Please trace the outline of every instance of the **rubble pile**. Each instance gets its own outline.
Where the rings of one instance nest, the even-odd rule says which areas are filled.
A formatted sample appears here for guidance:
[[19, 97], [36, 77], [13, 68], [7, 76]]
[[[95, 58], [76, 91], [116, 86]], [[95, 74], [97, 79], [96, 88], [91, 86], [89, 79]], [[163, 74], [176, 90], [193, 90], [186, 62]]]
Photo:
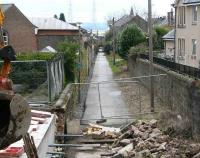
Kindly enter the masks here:
[[[175, 138], [171, 138], [169, 135], [165, 134], [159, 129], [157, 123], [159, 122], [156, 120], [152, 120], [147, 122], [141, 121], [134, 122], [130, 124], [124, 128], [113, 132], [113, 135], [112, 135], [110, 131], [110, 135], [115, 136], [113, 143], [109, 147], [110, 151], [106, 153], [101, 155], [102, 157], [117, 158], [173, 158], [200, 158], [200, 144], [194, 143], [192, 141]], [[96, 128], [97, 132], [90, 132], [86, 131], [87, 134], [97, 135], [101, 135], [103, 140], [102, 132], [104, 134], [104, 139], [110, 138], [112, 137], [107, 137], [106, 132], [101, 130], [104, 128], [101, 126], [103, 128]], [[95, 128], [91, 127], [90, 130]]]
[[98, 139], [116, 139], [120, 134], [120, 128], [108, 127], [101, 126], [96, 124], [89, 123], [90, 127], [88, 127], [83, 130], [83, 134], [85, 135], [89, 135], [93, 137], [91, 138]]

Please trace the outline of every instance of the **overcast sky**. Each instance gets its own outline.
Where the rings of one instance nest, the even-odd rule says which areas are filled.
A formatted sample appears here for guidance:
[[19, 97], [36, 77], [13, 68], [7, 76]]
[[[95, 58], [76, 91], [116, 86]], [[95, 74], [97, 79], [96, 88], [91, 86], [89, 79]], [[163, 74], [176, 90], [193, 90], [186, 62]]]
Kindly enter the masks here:
[[[67, 20], [68, 20], [69, 14], [69, 0], [0, 0], [1, 3], [14, 3], [26, 16], [31, 17], [53, 17], [54, 14], [60, 14], [60, 11], [64, 13]], [[96, 8], [96, 14], [95, 18], [96, 22], [105, 22], [108, 17], [116, 16], [120, 16], [120, 15], [125, 13], [129, 13], [130, 11], [131, 6], [133, 6], [135, 12], [138, 12], [138, 14], [142, 14], [147, 11], [148, 1], [149, 0], [95, 0]], [[93, 18], [92, 13], [93, 9], [93, 0], [71, 0], [72, 6], [72, 17], [73, 17], [72, 21], [75, 22], [79, 21], [82, 22], [91, 22]], [[153, 7], [153, 11], [154, 15], [161, 15], [159, 16], [167, 15], [167, 12], [171, 10], [171, 4], [175, 1], [173, 0], [152, 0]]]

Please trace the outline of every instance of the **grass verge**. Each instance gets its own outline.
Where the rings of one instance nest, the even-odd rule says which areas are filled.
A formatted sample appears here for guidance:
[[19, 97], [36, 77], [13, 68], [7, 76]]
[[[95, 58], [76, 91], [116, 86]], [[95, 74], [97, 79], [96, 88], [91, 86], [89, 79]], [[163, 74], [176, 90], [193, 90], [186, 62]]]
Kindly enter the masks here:
[[126, 69], [127, 69], [127, 61], [123, 59], [117, 54], [116, 53], [115, 61], [115, 65], [113, 62], [113, 56], [111, 53], [110, 55], [106, 55], [107, 59], [112, 70], [114, 74], [118, 74], [122, 72]]

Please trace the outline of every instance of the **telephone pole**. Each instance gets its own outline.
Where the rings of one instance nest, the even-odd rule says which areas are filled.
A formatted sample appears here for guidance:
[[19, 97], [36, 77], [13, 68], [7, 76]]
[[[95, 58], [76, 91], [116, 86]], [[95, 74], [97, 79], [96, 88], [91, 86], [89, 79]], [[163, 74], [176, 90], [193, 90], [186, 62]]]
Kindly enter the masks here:
[[115, 18], [113, 17], [112, 25], [113, 37], [113, 65], [115, 65], [115, 56], [116, 54], [115, 55], [116, 47], [116, 42], [115, 37], [116, 39], [115, 34]]
[[151, 92], [150, 96], [151, 100], [150, 106], [151, 104], [151, 112], [154, 112], [154, 79], [152, 75], [153, 75], [153, 47], [152, 32], [152, 1], [150, 0], [148, 0], [148, 19], [149, 35], [149, 56], [150, 66], [149, 70], [150, 74], [150, 94]]
[[68, 7], [69, 5], [68, 12], [68, 18], [69, 22], [72, 22], [72, 1], [70, 0], [69, 1]]
[[92, 9], [92, 21], [95, 26], [95, 28], [94, 28], [96, 31], [96, 4], [95, 0], [93, 0]]

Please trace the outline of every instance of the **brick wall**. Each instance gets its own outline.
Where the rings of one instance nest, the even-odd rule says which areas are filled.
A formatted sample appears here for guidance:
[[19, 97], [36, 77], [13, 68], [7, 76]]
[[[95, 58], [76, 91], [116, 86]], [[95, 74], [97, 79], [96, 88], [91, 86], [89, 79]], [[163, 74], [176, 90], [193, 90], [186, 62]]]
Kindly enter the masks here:
[[30, 52], [35, 51], [37, 50], [37, 46], [35, 32], [35, 26], [33, 26], [31, 22], [21, 13], [17, 7], [13, 5], [12, 7], [5, 12], [5, 18], [4, 29], [8, 31], [9, 35], [9, 42], [17, 52]]
[[57, 47], [58, 43], [65, 41], [67, 39], [74, 39], [76, 38], [77, 40], [79, 32], [77, 30], [75, 31], [65, 30], [67, 31], [57, 30], [58, 31], [54, 30], [39, 30], [38, 32], [37, 39], [38, 45], [38, 49], [40, 50], [46, 47], [46, 46], [50, 46], [54, 48], [55, 50]]
[[64, 36], [48, 35], [43, 36], [45, 35], [41, 36], [37, 36], [38, 42], [38, 49], [40, 50], [46, 47], [46, 46], [50, 46], [55, 49], [57, 49], [58, 44], [61, 42], [62, 42], [71, 37], [75, 37], [73, 36]]
[[[171, 112], [171, 113], [165, 121], [166, 123], [170, 121], [171, 126], [175, 127], [175, 129], [180, 130], [192, 129], [193, 136], [197, 138], [200, 132], [200, 95], [200, 82], [181, 74], [176, 73], [158, 65], [154, 64], [154, 74], [166, 74], [166, 76], [154, 78], [154, 88], [156, 97], [160, 99], [162, 106], [166, 106]], [[149, 75], [149, 61], [133, 57], [133, 56], [129, 58], [129, 68], [133, 76], [140, 76]], [[149, 88], [150, 81], [146, 79], [147, 80], [140, 80], [142, 84]]]

